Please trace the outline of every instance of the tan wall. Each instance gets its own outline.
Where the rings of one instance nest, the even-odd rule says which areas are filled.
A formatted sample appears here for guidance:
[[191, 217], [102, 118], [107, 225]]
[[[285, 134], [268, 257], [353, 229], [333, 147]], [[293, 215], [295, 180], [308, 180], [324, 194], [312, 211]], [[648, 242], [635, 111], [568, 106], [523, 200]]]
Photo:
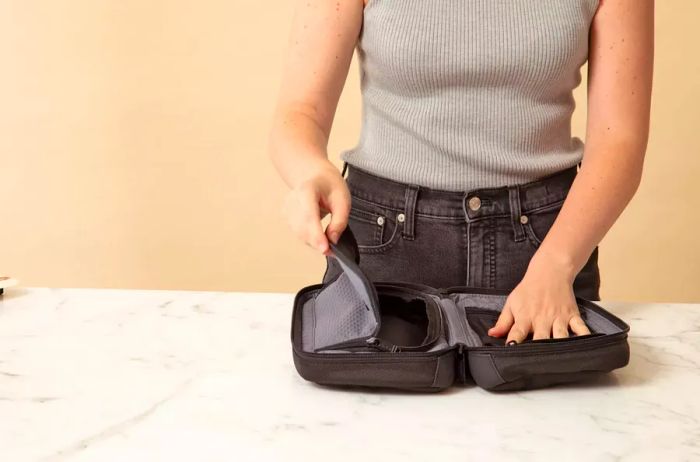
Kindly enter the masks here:
[[[291, 237], [279, 214], [284, 187], [266, 158], [266, 138], [279, 79], [293, 2], [150, 0], [83, 0], [51, 1], [7, 0], [0, 2], [0, 187], [0, 274], [12, 274], [26, 285], [43, 286], [207, 289], [292, 292], [321, 278], [324, 258]], [[700, 220], [698, 216], [700, 156], [698, 104], [700, 100], [700, 62], [689, 58], [700, 38], [695, 22], [700, 13], [700, 4], [692, 0], [657, 1], [657, 50], [652, 130], [644, 181], [636, 199], [602, 245], [603, 296], [608, 299], [700, 301]], [[355, 144], [359, 128], [360, 102], [355, 61], [338, 111], [328, 152], [337, 163], [339, 151]], [[580, 137], [585, 125], [585, 81], [577, 92], [578, 108], [573, 125]]]

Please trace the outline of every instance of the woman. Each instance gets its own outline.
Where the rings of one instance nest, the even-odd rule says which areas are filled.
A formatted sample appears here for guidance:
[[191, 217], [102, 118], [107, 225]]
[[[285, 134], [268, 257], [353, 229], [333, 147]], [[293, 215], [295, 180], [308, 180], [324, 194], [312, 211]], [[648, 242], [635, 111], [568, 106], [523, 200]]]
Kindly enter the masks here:
[[[303, 0], [297, 4], [286, 67], [270, 141], [270, 154], [275, 167], [291, 189], [284, 210], [294, 234], [326, 256], [330, 254], [328, 240], [335, 242], [346, 226], [350, 226], [360, 245], [360, 265], [373, 280], [405, 280], [441, 287], [461, 285], [507, 289], [509, 293], [500, 317], [488, 334], [513, 342], [590, 333], [578, 312], [575, 296], [599, 301], [598, 244], [632, 198], [640, 182], [649, 129], [654, 39], [653, 0]], [[327, 158], [326, 147], [333, 119], [355, 46], [359, 57], [363, 108], [362, 129], [358, 145], [341, 153], [347, 178]], [[570, 120], [575, 104], [571, 93], [581, 82], [580, 67], [588, 60], [588, 116], [585, 142], [571, 135]], [[321, 221], [329, 212], [332, 218], [324, 231]]]

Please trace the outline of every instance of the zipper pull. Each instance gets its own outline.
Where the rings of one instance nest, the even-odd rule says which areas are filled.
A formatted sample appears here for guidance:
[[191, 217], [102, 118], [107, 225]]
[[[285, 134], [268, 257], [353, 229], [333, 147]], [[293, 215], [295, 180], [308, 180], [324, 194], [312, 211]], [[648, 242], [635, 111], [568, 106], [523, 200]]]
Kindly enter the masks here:
[[440, 287], [436, 289], [437, 294], [442, 298], [449, 296], [448, 288], [444, 287]]
[[392, 353], [401, 351], [400, 347], [395, 345], [384, 342], [376, 337], [371, 337], [366, 340], [367, 344], [376, 348], [380, 350], [388, 352], [392, 352]]

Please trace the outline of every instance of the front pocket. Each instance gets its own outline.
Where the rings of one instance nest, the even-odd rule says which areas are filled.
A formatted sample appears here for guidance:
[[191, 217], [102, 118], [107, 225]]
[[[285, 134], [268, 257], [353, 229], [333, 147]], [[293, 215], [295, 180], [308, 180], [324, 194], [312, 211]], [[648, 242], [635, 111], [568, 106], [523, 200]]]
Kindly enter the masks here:
[[527, 217], [527, 222], [523, 224], [526, 236], [531, 243], [535, 248], [539, 247], [557, 218], [564, 201], [559, 202], [534, 211], [524, 213], [523, 216]]
[[[482, 342], [482, 346], [506, 346], [505, 343], [507, 336], [499, 337], [491, 337], [487, 332], [496, 322], [501, 313], [490, 310], [476, 307], [465, 307], [466, 318], [469, 325], [477, 334]], [[592, 334], [576, 335], [569, 329], [569, 337], [557, 338], [533, 339], [533, 332], [528, 333], [528, 336], [521, 342], [517, 344], [561, 343], [577, 339], [581, 339], [605, 335], [602, 333], [595, 332], [591, 325], [586, 323]], [[586, 320], [583, 310], [581, 314], [582, 319]]]
[[351, 229], [357, 241], [358, 249], [359, 253], [379, 253], [384, 251], [391, 247], [401, 236], [401, 231], [402, 225], [397, 218], [400, 212], [393, 209], [353, 197], [349, 217], [348, 225]]
[[580, 335], [576, 335], [570, 331], [568, 336], [570, 337], [556, 338], [532, 339], [530, 335], [525, 341], [521, 343], [532, 343], [536, 344], [541, 343], [559, 343], [573, 340], [577, 340], [588, 338], [602, 336], [606, 334], [600, 333], [596, 333], [594, 332], [590, 334]]
[[481, 346], [504, 346], [505, 342], [505, 337], [491, 337], [487, 332], [496, 322], [500, 314], [500, 312], [474, 307], [465, 307], [466, 318], [470, 328], [478, 335], [481, 342]]

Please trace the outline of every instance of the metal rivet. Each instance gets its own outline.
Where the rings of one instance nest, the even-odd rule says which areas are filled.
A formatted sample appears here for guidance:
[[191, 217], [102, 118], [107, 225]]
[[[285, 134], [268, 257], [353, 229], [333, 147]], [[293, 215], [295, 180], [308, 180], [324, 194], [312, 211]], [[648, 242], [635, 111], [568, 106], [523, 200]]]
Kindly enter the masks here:
[[477, 211], [481, 206], [481, 201], [479, 197], [475, 196], [470, 198], [468, 204], [469, 204], [469, 208], [473, 211]]
[[377, 224], [381, 226], [382, 225], [385, 223], [385, 220], [383, 216], [379, 216], [378, 218], [377, 216]]
[[527, 224], [529, 220], [527, 216], [525, 215], [521, 215], [520, 218], [520, 222], [523, 224]]
[[397, 216], [397, 221], [399, 222], [403, 222], [405, 221], [405, 217], [404, 213], [399, 213]]

